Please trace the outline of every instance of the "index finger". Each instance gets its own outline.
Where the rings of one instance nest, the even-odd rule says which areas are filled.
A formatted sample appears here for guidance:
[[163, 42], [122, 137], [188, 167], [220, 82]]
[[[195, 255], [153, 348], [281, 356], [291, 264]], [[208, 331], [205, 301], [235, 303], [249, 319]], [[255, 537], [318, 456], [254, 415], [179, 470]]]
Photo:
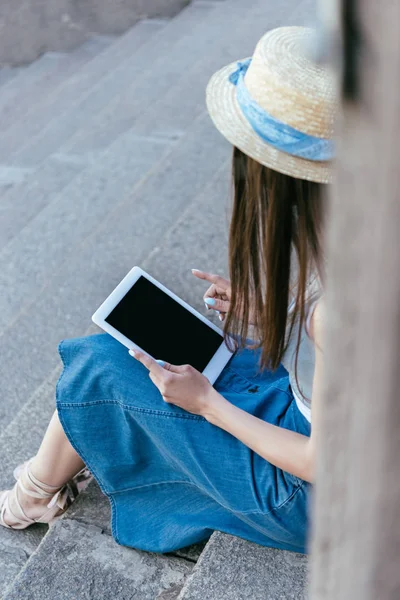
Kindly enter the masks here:
[[135, 349], [130, 349], [129, 354], [144, 365], [152, 374], [159, 377], [163, 375], [164, 369], [158, 362], [149, 356]]
[[197, 270], [198, 269], [192, 269], [192, 273], [197, 277], [201, 279], [203, 279], [215, 284], [216, 286], [225, 288], [229, 287], [230, 283], [228, 280], [219, 275], [205, 272]]

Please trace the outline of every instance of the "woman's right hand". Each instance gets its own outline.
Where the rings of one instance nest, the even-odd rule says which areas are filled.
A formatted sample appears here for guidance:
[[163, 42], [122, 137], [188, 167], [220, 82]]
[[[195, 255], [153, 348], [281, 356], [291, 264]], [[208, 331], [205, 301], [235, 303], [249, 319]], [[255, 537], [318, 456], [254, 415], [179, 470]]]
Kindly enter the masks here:
[[223, 321], [230, 308], [231, 292], [231, 286], [230, 281], [218, 275], [205, 272], [196, 269], [192, 269], [193, 275], [200, 279], [207, 281], [211, 284], [203, 296], [207, 309], [212, 309], [219, 312], [219, 319]]

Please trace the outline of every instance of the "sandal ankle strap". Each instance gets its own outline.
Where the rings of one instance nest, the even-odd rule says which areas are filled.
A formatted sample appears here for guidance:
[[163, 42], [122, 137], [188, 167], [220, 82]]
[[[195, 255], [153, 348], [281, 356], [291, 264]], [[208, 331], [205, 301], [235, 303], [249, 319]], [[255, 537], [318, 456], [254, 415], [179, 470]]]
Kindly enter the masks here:
[[[27, 489], [22, 482], [22, 472], [17, 481], [18, 486], [21, 488], [24, 493], [32, 497], [39, 498], [51, 498], [64, 486], [51, 486], [42, 482], [36, 478], [33, 474], [30, 469], [30, 461], [25, 466], [24, 470], [30, 482], [35, 489], [33, 490]], [[53, 491], [47, 491], [40, 486], [45, 486], [49, 488], [53, 488]]]
[[28, 476], [32, 483], [42, 489], [41, 486], [45, 486], [46, 488], [50, 488], [51, 493], [53, 494], [63, 487], [62, 485], [60, 486], [53, 486], [43, 482], [37, 479], [32, 472], [30, 468], [30, 462], [27, 466], [27, 472]]

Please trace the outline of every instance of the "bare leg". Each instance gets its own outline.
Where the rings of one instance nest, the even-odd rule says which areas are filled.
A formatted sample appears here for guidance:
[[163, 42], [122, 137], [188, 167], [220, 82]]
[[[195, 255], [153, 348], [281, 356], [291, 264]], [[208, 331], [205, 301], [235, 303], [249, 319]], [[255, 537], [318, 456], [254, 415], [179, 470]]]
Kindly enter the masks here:
[[56, 487], [62, 486], [81, 470], [85, 466], [83, 461], [71, 445], [63, 429], [58, 416], [57, 410], [55, 410], [38, 451], [31, 464], [31, 471], [35, 477], [49, 486]]
[[[75, 451], [66, 436], [59, 420], [57, 411], [55, 411], [51, 419], [39, 449], [30, 466], [30, 473], [41, 482], [40, 488], [48, 492], [54, 493], [66, 483], [84, 467], [84, 463]], [[31, 518], [40, 518], [49, 501], [49, 498], [35, 498], [23, 493], [15, 484], [13, 491], [17, 491], [8, 499], [12, 513], [17, 514], [17, 500], [19, 501], [25, 514]], [[25, 471], [21, 475], [23, 483], [27, 489], [34, 490], [30, 480]], [[8, 525], [14, 525], [19, 521], [11, 514], [6, 514], [5, 521]]]

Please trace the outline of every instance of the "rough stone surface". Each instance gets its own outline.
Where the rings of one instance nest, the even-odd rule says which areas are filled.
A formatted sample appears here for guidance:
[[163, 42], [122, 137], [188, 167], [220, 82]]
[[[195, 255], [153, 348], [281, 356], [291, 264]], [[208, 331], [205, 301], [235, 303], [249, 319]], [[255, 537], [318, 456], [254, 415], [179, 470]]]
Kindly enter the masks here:
[[225, 162], [215, 176], [208, 184], [202, 194], [193, 202], [188, 207], [158, 245], [154, 247], [151, 253], [143, 263], [143, 267], [156, 278], [162, 281], [194, 307], [205, 315], [217, 325], [221, 325], [214, 312], [206, 310], [202, 298], [208, 286], [206, 282], [199, 280], [192, 275], [191, 268], [197, 268], [228, 276], [227, 254], [221, 249], [226, 248], [228, 241], [228, 233], [230, 201], [229, 195], [230, 189], [229, 162]]
[[[52, 120], [58, 120], [68, 111], [76, 112], [78, 104], [83, 98], [91, 93], [94, 86], [98, 88], [101, 80], [108, 77], [108, 85], [111, 92], [119, 87], [110, 84], [110, 78], [115, 82], [115, 72], [120, 70], [125, 61], [131, 61], [138, 49], [144, 44], [149, 41], [165, 27], [165, 23], [149, 20], [143, 20], [137, 24], [124, 35], [114, 41], [111, 45], [107, 47], [107, 51], [102, 51], [91, 60], [86, 62], [69, 77], [64, 79], [62, 84], [54, 89], [52, 93], [43, 98], [39, 104], [31, 105], [31, 110], [21, 118], [16, 121], [9, 123], [8, 128], [1, 136], [0, 145], [0, 160], [10, 161], [11, 157], [25, 146], [31, 147], [36, 139], [50, 129]], [[86, 43], [96, 43], [97, 37]], [[59, 135], [59, 129], [55, 135]]]
[[162, 592], [158, 594], [156, 600], [177, 600], [178, 597], [181, 590], [182, 590], [183, 586], [179, 584], [173, 586], [168, 590]]
[[87, 159], [81, 155], [78, 160], [73, 162], [54, 157], [48, 160], [32, 174], [32, 169], [17, 169], [10, 167], [0, 168], [0, 184], [2, 189], [0, 219], [0, 250], [32, 219], [49, 203], [53, 200], [56, 196], [66, 185], [70, 184], [73, 179], [87, 164]]
[[263, 547], [232, 536], [216, 532], [212, 536], [185, 586], [179, 596], [179, 600], [201, 600], [205, 598], [219, 600], [305, 600], [305, 591], [307, 576], [307, 559], [305, 555]]
[[[204, 110], [204, 92], [210, 75], [223, 65], [233, 61], [239, 57], [249, 56], [254, 50], [255, 41], [265, 32], [265, 2], [252, 2], [244, 13], [241, 3], [229, 3], [229, 10], [223, 3], [213, 11], [209, 17], [202, 20], [190, 34], [181, 38], [169, 50], [167, 56], [160, 56], [150, 69], [141, 75], [140, 79], [134, 80], [125, 92], [119, 95], [99, 113], [94, 115], [66, 144], [66, 151], [83, 152], [107, 145], [119, 133], [123, 132], [131, 122], [138, 135], [174, 136], [187, 129], [188, 124]], [[285, 22], [288, 9], [287, 5], [275, 6], [268, 16], [268, 28]], [[290, 24], [302, 23], [304, 19], [304, 9], [301, 3], [293, 6], [290, 16]], [[156, 102], [148, 103], [149, 89], [153, 91]], [[229, 36], [221, 35], [222, 30], [229, 31]], [[134, 103], [126, 100], [130, 97], [134, 98]], [[191, 52], [185, 52], [189, 44]], [[236, 26], [240, 19], [240, 27]]]
[[36, 453], [45, 432], [50, 419], [56, 407], [55, 400], [55, 386], [62, 368], [60, 363], [51, 374], [37, 389], [30, 399], [24, 405], [9, 425], [3, 429], [0, 435], [0, 445], [2, 456], [0, 464], [0, 489], [8, 489], [14, 484], [13, 469]]
[[168, 556], [170, 555], [184, 558], [193, 562], [197, 562], [199, 558], [207, 543], [207, 540], [182, 548], [170, 553], [166, 553], [165, 555]]
[[131, 600], [135, 598], [142, 600], [154, 600], [162, 592], [183, 584], [193, 567], [193, 563], [184, 559], [139, 551], [119, 545], [99, 527], [87, 525], [66, 519], [62, 519], [57, 521], [4, 596], [4, 600], [43, 600], [48, 597], [54, 600], [88, 600], [104, 598], [118, 598], [118, 600]]
[[[132, 79], [128, 86], [100, 111], [92, 116], [67, 143], [65, 151], [82, 152], [104, 146], [131, 125], [138, 134], [174, 136], [186, 130], [191, 121], [204, 110], [204, 93], [207, 81], [211, 74], [224, 63], [232, 61], [239, 56], [250, 53], [253, 49], [255, 39], [264, 32], [264, 24], [256, 16], [266, 10], [260, 3], [253, 3], [243, 15], [243, 5], [230, 3], [228, 11], [222, 4], [209, 13], [204, 14], [204, 6], [201, 5], [200, 17], [195, 22], [193, 26], [171, 44], [166, 54], [160, 54], [149, 69], [143, 69], [139, 77]], [[223, 27], [231, 33], [229, 38], [220, 35]], [[240, 15], [241, 21], [241, 28], [235, 27]], [[199, 6], [195, 4], [190, 10], [199, 10]]]
[[9, 323], [16, 308], [30, 303], [29, 292], [35, 286], [42, 286], [46, 281], [48, 274], [58, 267], [63, 260], [67, 249], [72, 249], [95, 229], [111, 209], [114, 203], [118, 205], [118, 197], [125, 198], [135, 186], [144, 179], [144, 175], [168, 152], [170, 144], [139, 139], [129, 132], [119, 139], [106, 155], [100, 156], [98, 162], [87, 168], [66, 187], [59, 196], [49, 204], [0, 253], [1, 283], [14, 288], [2, 301], [2, 313], [0, 317], [0, 330]]
[[[220, 247], [226, 242], [228, 221], [227, 217], [229, 176], [227, 163], [222, 167], [206, 188], [188, 207], [168, 231], [161, 243], [162, 251], [157, 245], [143, 264], [152, 274], [168, 283], [171, 288], [203, 312], [204, 308], [201, 298], [204, 291], [204, 285], [190, 274], [190, 269], [193, 265], [199, 268], [211, 268], [217, 272], [226, 273], [226, 256], [220, 252]], [[33, 455], [39, 445], [48, 422], [55, 408], [54, 391], [55, 385], [62, 368], [58, 366], [50, 378], [38, 390], [0, 437], [0, 447], [4, 449], [4, 460], [0, 468], [0, 485], [6, 489], [13, 484], [12, 467]], [[99, 526], [110, 535], [110, 508], [108, 500], [101, 492], [94, 480], [68, 511], [67, 518]], [[29, 556], [48, 529], [44, 526], [36, 526], [18, 534], [18, 549], [21, 543], [25, 553], [18, 562], [14, 562], [14, 569], [9, 571], [11, 580], [24, 563], [24, 556]], [[13, 532], [0, 529], [0, 542], [7, 545], [8, 551], [1, 558], [0, 566], [8, 565], [16, 550], [14, 544], [17, 539]], [[198, 544], [172, 553], [196, 562], [205, 544]], [[85, 334], [91, 334], [100, 330], [92, 324]], [[209, 312], [208, 317], [219, 323]], [[35, 534], [32, 540], [32, 528]]]
[[4, 85], [6, 83], [16, 76], [19, 71], [19, 69], [17, 68], [5, 67], [1, 68], [0, 69], [0, 86]]
[[0, 165], [0, 188], [2, 192], [13, 186], [22, 182], [27, 179], [27, 177], [36, 170], [33, 168], [29, 168], [6, 166]]
[[[10, 489], [15, 482], [12, 472], [15, 467], [35, 454], [43, 437], [49, 421], [55, 409], [55, 387], [62, 369], [60, 364], [47, 380], [43, 383], [6, 428], [0, 435], [0, 444], [3, 459], [0, 465], [0, 489]], [[0, 527], [0, 572], [4, 572], [5, 576], [0, 584], [0, 595], [8, 584], [12, 581], [27, 559], [37, 547], [48, 529], [46, 525], [36, 525], [16, 533]], [[66, 513], [66, 518], [97, 526], [111, 536], [111, 514], [109, 502], [93, 479], [87, 488], [77, 499]], [[205, 544], [200, 543], [166, 555], [177, 556], [193, 561], [197, 560]], [[92, 323], [84, 334], [91, 335], [102, 330]]]
[[[93, 56], [94, 47], [87, 45], [77, 51], [67, 54], [50, 53], [43, 56], [36, 62], [22, 70], [19, 75], [3, 87], [0, 97], [0, 127], [5, 131], [12, 123], [19, 119], [33, 106], [40, 102], [50, 94], [64, 81]], [[21, 93], [22, 88], [24, 93]]]
[[96, 481], [93, 478], [87, 487], [78, 497], [66, 513], [67, 520], [74, 520], [91, 525], [95, 525], [99, 527], [106, 533], [111, 536], [111, 510], [108, 498], [102, 492]]
[[[94, 479], [93, 479], [85, 490], [78, 497], [66, 514], [66, 518], [70, 520], [75, 520], [86, 524], [95, 525], [101, 528], [106, 534], [111, 535], [111, 513], [110, 504], [108, 498], [104, 495]], [[193, 562], [197, 561], [206, 543], [201, 543], [190, 546], [171, 553], [165, 553], [166, 556], [178, 556], [189, 560]]]
[[[172, 52], [183, 36], [190, 44], [190, 31], [197, 38], [195, 32], [201, 22], [211, 11], [211, 7], [194, 4], [183, 11], [170, 23], [159, 31], [157, 35], [151, 37], [148, 42], [139, 47], [132, 55], [126, 54], [126, 58], [117, 63], [95, 84], [79, 95], [71, 105], [69, 110], [60, 115], [55, 114], [53, 118], [38, 136], [33, 137], [23, 149], [15, 154], [13, 160], [21, 164], [30, 166], [43, 160], [53, 152], [58, 150], [71, 136], [81, 129], [85, 129], [88, 123], [107, 106], [112, 104], [116, 97], [121, 97], [127, 104], [136, 105], [136, 96], [128, 93], [131, 86], [136, 83], [146, 98], [147, 106], [158, 97], [160, 86], [164, 81], [164, 70], [172, 73], [174, 78], [180, 75], [181, 62], [186, 60], [175, 57], [175, 64], [172, 60]], [[146, 84], [150, 73], [155, 87]], [[130, 121], [126, 126], [125, 131], [133, 126], [134, 122]], [[160, 78], [160, 84], [157, 84], [156, 75]], [[112, 118], [117, 119], [118, 115], [114, 113]], [[116, 140], [116, 134], [109, 142]]]
[[13, 581], [37, 547], [48, 529], [46, 525], [37, 524], [23, 531], [10, 530], [0, 526], [0, 597], [3, 598], [2, 594]]
[[93, 35], [73, 52], [78, 55], [83, 52], [85, 56], [86, 55], [94, 57], [102, 53], [104, 50], [109, 48], [111, 44], [115, 44], [117, 38], [116, 36], [100, 35]]
[[[40, 95], [40, 65], [23, 71], [35, 95], [35, 107], [24, 98], [14, 107], [15, 84], [22, 71], [3, 83], [0, 100], [18, 120], [8, 125], [0, 141], [0, 160], [4, 159], [0, 224], [0, 356], [0, 376], [4, 401], [0, 402], [1, 445], [0, 490], [14, 484], [12, 469], [35, 453], [55, 407], [54, 388], [62, 367], [56, 348], [60, 339], [98, 331], [90, 322], [92, 312], [134, 264], [141, 265], [219, 325], [212, 311], [205, 311], [202, 299], [206, 286], [189, 273], [192, 267], [227, 273], [228, 202], [230, 145], [220, 136], [205, 113], [204, 88], [209, 75], [220, 65], [250, 53], [263, 30], [286, 22], [299, 23], [310, 10], [312, 0], [270, 7], [261, 0], [251, 0], [243, 11], [243, 0], [226, 0], [218, 5], [207, 1], [194, 4], [169, 23], [144, 23], [111, 44], [100, 39], [80, 51], [101, 53], [81, 66], [68, 79], [48, 88], [48, 96]], [[0, 572], [5, 571], [0, 594], [31, 556], [6, 599], [16, 599], [150, 598], [168, 600], [204, 597], [211, 600], [301, 598], [305, 570], [304, 557], [273, 551], [215, 533], [190, 583], [184, 582], [205, 544], [158, 556], [118, 546], [110, 534], [110, 505], [94, 480], [38, 547], [48, 527], [36, 525], [18, 533], [0, 527]], [[192, 60], [185, 54], [189, 43], [193, 46]], [[218, 576], [212, 580], [214, 567]]]
[[[61, 337], [81, 333], [84, 329], [74, 326], [70, 327], [74, 302], [64, 303], [67, 282], [61, 278], [51, 294], [43, 294], [43, 290], [64, 264], [67, 269], [73, 255], [78, 259], [71, 282], [76, 278], [78, 269], [80, 275], [88, 280], [93, 277], [87, 264], [82, 272], [79, 256], [83, 249], [77, 252], [77, 246], [85, 241], [94, 228], [107, 224], [106, 215], [114, 205], [118, 206], [123, 198], [129, 197], [135, 185], [168, 149], [164, 143], [152, 143], [142, 140], [139, 148], [135, 140], [124, 139], [119, 142], [119, 151], [108, 157], [93, 170], [87, 169], [66, 188], [63, 197], [58, 201], [54, 200], [13, 240], [2, 251], [0, 261], [4, 266], [4, 270], [0, 275], [2, 294], [0, 305], [8, 319], [1, 319], [3, 334], [0, 341], [2, 360], [0, 368], [4, 394], [9, 401], [0, 405], [0, 422], [8, 422], [19, 408], [58, 361], [57, 345]], [[82, 315], [85, 330], [90, 321], [91, 310], [102, 300], [98, 297], [88, 302]], [[25, 330], [15, 337], [12, 332], [29, 316], [25, 309], [30, 305], [33, 318], [23, 326]], [[23, 368], [24, 378], [19, 377], [15, 369], [23, 354], [27, 360]], [[68, 294], [74, 290], [74, 295], [83, 300], [85, 284], [81, 289], [72, 283]], [[103, 237], [103, 251], [107, 254], [107, 233]], [[100, 270], [99, 277], [105, 277], [105, 271]], [[10, 335], [13, 339], [9, 345], [6, 340]], [[130, 236], [125, 239], [125, 252]], [[61, 328], [57, 327], [56, 322], [64, 323]], [[96, 260], [96, 252], [91, 260]], [[46, 346], [50, 352], [46, 354]]]
[[[204, 188], [204, 182], [210, 181], [230, 153], [229, 144], [218, 134], [207, 116], [201, 116], [193, 125], [185, 138], [175, 145], [159, 167], [153, 169], [151, 177], [145, 177], [140, 167], [146, 159], [144, 141], [141, 147], [142, 157], [136, 147], [122, 149], [119, 162], [117, 154], [109, 157], [96, 181], [85, 175], [85, 185], [79, 185], [82, 176], [77, 176], [69, 189], [65, 187], [62, 200], [54, 202], [24, 229], [20, 236], [0, 253], [0, 281], [6, 293], [0, 300], [3, 312], [1, 320], [6, 328], [0, 339], [1, 364], [0, 373], [9, 402], [0, 405], [0, 420], [7, 423], [45, 377], [59, 362], [57, 345], [61, 338], [83, 334], [94, 310], [133, 265], [142, 263], [180, 216], [184, 210]], [[140, 185], [134, 189], [135, 178], [144, 177]], [[114, 162], [116, 171], [112, 172], [111, 158]], [[197, 143], [201, 135], [202, 144]]]
[[[36, 391], [11, 422], [0, 434], [0, 446], [2, 457], [0, 464], [0, 490], [9, 489], [16, 483], [12, 473], [15, 467], [36, 454], [50, 419], [55, 409], [55, 387], [62, 368], [60, 364]], [[0, 526], [0, 598], [6, 588], [14, 579], [29, 557], [34, 552], [48, 530], [48, 525], [38, 524], [17, 532]], [[93, 504], [89, 487], [88, 504], [99, 515], [104, 515], [108, 502], [107, 498], [99, 491]], [[86, 332], [88, 336], [101, 331], [93, 322]], [[107, 518], [99, 518], [99, 523], [106, 529]], [[73, 503], [71, 510], [75, 508]]]
[[[3, 430], [0, 436], [0, 446], [2, 458], [0, 462], [0, 490], [11, 489], [14, 485], [13, 469], [18, 465], [36, 454], [50, 419], [55, 409], [54, 388], [61, 370], [57, 368], [53, 373], [37, 390], [31, 399], [27, 402], [11, 424]], [[37, 547], [48, 529], [47, 525], [38, 524], [19, 531], [14, 531], [0, 526], [0, 597], [6, 586], [10, 584], [27, 560]]]
[[2, 33], [2, 42], [0, 48], [0, 64], [19, 64], [32, 61], [47, 50], [70, 50], [80, 44], [93, 32], [108, 34], [118, 34], [125, 31], [139, 19], [145, 17], [171, 17], [186, 5], [188, 0], [115, 0], [111, 3], [107, 0], [48, 0], [2, 0], [0, 7], [0, 26]]

